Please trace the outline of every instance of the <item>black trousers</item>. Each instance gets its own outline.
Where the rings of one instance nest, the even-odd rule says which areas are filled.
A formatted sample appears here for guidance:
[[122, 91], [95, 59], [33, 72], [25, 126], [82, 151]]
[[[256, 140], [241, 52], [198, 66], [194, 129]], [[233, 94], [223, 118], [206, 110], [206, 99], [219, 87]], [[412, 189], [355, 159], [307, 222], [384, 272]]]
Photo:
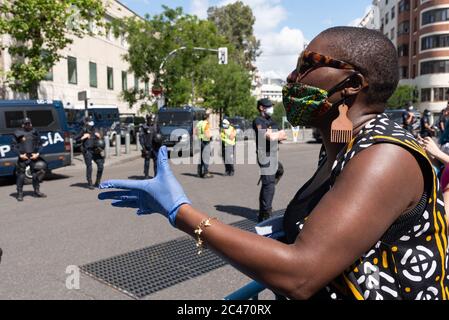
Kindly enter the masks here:
[[210, 142], [208, 141], [201, 141], [201, 156], [200, 163], [198, 166], [198, 174], [200, 177], [204, 177], [209, 171], [210, 155], [211, 155]]
[[86, 165], [86, 178], [88, 183], [92, 185], [92, 161], [96, 162], [97, 167], [97, 171], [96, 180], [101, 182], [101, 178], [104, 170], [104, 159], [102, 155], [100, 154], [94, 153], [93, 151], [89, 150], [85, 150], [83, 153], [84, 160]]
[[25, 181], [25, 175], [26, 167], [29, 165], [31, 169], [32, 177], [32, 182], [34, 190], [38, 190], [40, 186], [40, 182], [39, 175], [42, 173], [34, 168], [34, 167], [37, 161], [38, 160], [23, 160], [19, 158], [16, 164], [16, 177], [17, 175], [16, 184], [17, 190], [18, 192], [22, 192]]
[[261, 164], [259, 161], [259, 165], [261, 169], [262, 173], [260, 177], [260, 181], [262, 185], [259, 196], [259, 221], [264, 220], [270, 217], [272, 213], [272, 205], [275, 193], [276, 177], [276, 173], [271, 174], [267, 174], [263, 171], [270, 171], [268, 170], [263, 170], [270, 167], [270, 163], [266, 164]]
[[223, 142], [222, 145], [222, 157], [225, 164], [225, 172], [228, 174], [232, 174], [234, 173], [235, 155], [235, 146], [226, 146]]
[[144, 174], [145, 176], [149, 176], [149, 173], [150, 162], [151, 158], [153, 161], [154, 177], [155, 177], [157, 173], [157, 152], [156, 152], [152, 149], [148, 150], [146, 150], [147, 152], [145, 153], [144, 160]]

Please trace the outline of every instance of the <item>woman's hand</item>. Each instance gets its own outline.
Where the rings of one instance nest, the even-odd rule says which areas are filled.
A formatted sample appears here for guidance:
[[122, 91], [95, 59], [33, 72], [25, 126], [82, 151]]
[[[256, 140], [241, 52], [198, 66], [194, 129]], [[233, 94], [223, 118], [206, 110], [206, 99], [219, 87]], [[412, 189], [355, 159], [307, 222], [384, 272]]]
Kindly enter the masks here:
[[101, 200], [113, 200], [112, 206], [123, 208], [136, 208], [138, 215], [157, 213], [162, 214], [169, 219], [170, 223], [175, 227], [176, 217], [180, 207], [184, 204], [191, 204], [190, 200], [186, 196], [183, 189], [171, 171], [168, 161], [167, 149], [165, 146], [160, 149], [158, 156], [157, 176], [151, 180], [138, 181], [128, 180], [112, 180], [104, 182], [100, 185], [100, 189], [122, 189], [125, 191], [113, 191], [100, 193], [98, 197]]

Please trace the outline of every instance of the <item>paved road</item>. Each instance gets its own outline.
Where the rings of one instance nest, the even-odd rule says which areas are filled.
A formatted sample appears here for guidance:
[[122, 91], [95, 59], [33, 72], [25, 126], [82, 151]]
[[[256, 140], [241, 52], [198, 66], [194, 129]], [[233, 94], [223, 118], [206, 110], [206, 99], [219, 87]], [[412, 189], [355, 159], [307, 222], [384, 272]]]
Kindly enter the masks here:
[[[113, 208], [97, 200], [98, 191], [91, 191], [85, 188], [83, 167], [77, 166], [57, 170], [54, 177], [42, 185], [41, 190], [48, 195], [48, 199], [37, 199], [26, 195], [24, 203], [19, 203], [14, 199], [16, 186], [0, 181], [0, 245], [4, 252], [0, 270], [0, 299], [130, 299], [123, 294], [87, 276], [81, 275], [80, 290], [69, 290], [65, 287], [67, 266], [85, 264], [171, 240], [185, 235], [174, 229], [159, 215], [137, 217], [133, 210]], [[254, 165], [242, 165], [236, 167], [236, 177], [223, 177], [224, 166], [214, 164], [211, 171], [217, 173], [214, 179], [202, 180], [195, 177], [196, 169], [194, 165], [179, 165], [172, 168], [195, 206], [227, 223], [231, 223], [257, 215], [259, 189], [256, 185], [258, 180], [258, 167]], [[221, 299], [250, 280], [231, 267], [227, 266], [217, 270], [146, 297], [148, 299]], [[289, 144], [281, 146], [280, 156], [287, 172], [277, 189], [274, 204], [274, 210], [284, 209], [299, 188], [315, 170], [320, 145], [312, 144]], [[107, 167], [104, 178], [138, 178], [142, 173], [142, 158], [125, 163]], [[25, 191], [31, 190], [31, 186], [27, 186]]]

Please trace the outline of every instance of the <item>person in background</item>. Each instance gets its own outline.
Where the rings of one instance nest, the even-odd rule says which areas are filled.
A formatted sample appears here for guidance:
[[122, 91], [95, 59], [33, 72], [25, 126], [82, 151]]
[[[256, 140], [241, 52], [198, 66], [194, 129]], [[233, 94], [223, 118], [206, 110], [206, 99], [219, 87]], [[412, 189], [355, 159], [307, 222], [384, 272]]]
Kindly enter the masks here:
[[403, 128], [407, 131], [413, 134], [413, 124], [415, 123], [416, 119], [414, 112], [414, 108], [411, 104], [405, 112], [404, 112], [402, 117], [403, 119]]
[[[258, 221], [261, 222], [270, 218], [272, 214], [272, 205], [274, 197], [276, 183], [282, 175], [277, 172], [283, 171], [283, 167], [278, 160], [278, 143], [287, 139], [285, 131], [278, 131], [279, 127], [272, 117], [274, 113], [274, 107], [272, 103], [269, 99], [262, 99], [257, 102], [257, 108], [259, 112], [259, 116], [253, 121], [253, 129], [256, 134], [256, 144], [258, 164], [261, 170], [260, 179], [262, 186], [259, 195], [259, 208]], [[274, 166], [277, 168], [272, 168]]]
[[25, 171], [29, 165], [32, 173], [32, 181], [35, 197], [42, 198], [46, 198], [46, 195], [40, 192], [40, 178], [42, 175], [41, 171], [45, 169], [39, 167], [39, 158], [43, 143], [39, 133], [33, 127], [31, 120], [32, 119], [26, 118], [22, 120], [22, 127], [14, 132], [12, 148], [18, 155], [18, 159], [16, 165], [16, 173], [17, 201], [22, 202], [23, 200], [23, 188], [25, 181]]
[[234, 176], [235, 171], [234, 168], [234, 160], [236, 140], [236, 130], [230, 123], [228, 119], [224, 119], [222, 123], [221, 137], [222, 143], [222, 154], [225, 165], [225, 176]]
[[154, 171], [154, 177], [156, 174], [156, 161], [154, 161], [153, 150], [153, 140], [155, 132], [154, 133], [152, 117], [151, 115], [146, 115], [146, 123], [142, 125], [140, 129], [139, 140], [140, 144], [142, 147], [142, 156], [144, 159], [144, 179], [149, 179], [149, 173], [150, 159], [153, 159]]
[[210, 126], [208, 120], [208, 115], [204, 114], [202, 120], [198, 122], [196, 128], [195, 127], [196, 134], [200, 141], [201, 145], [201, 154], [200, 163], [198, 166], [198, 176], [201, 178], [214, 178], [209, 172], [209, 167], [211, 152], [211, 148], [210, 144], [212, 137], [210, 130]]
[[422, 138], [431, 137], [435, 136], [436, 132], [434, 128], [432, 126], [430, 116], [431, 118], [431, 113], [430, 111], [426, 109], [424, 112], [420, 122], [420, 135]]
[[440, 180], [440, 186], [443, 193], [444, 200], [446, 211], [446, 218], [448, 217], [447, 213], [449, 213], [449, 165], [448, 167], [449, 161], [449, 155], [441, 150], [431, 137], [427, 137], [419, 140], [420, 143], [428, 154], [430, 156], [444, 165], [444, 168]]
[[[100, 132], [94, 127], [95, 123], [91, 117], [87, 117], [84, 121], [84, 125], [80, 132], [73, 138], [77, 143], [81, 143], [81, 148], [86, 166], [86, 177], [89, 189], [93, 190], [100, 185], [102, 176], [104, 169], [104, 156], [102, 155], [101, 148], [99, 145], [100, 140], [103, 141]], [[92, 183], [92, 161], [96, 163], [97, 167], [97, 171], [95, 184]]]

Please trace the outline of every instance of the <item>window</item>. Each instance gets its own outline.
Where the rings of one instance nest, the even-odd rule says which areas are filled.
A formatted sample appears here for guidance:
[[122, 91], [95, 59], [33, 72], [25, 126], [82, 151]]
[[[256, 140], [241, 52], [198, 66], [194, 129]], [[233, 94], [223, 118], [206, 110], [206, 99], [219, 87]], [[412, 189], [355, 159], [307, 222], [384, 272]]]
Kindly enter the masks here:
[[392, 40], [394, 40], [395, 36], [395, 28], [392, 28], [390, 34], [391, 41]]
[[392, 21], [395, 17], [395, 8], [397, 7], [393, 6], [391, 10], [391, 19]]
[[434, 88], [434, 97], [433, 101], [435, 102], [448, 101], [448, 92], [449, 88]]
[[430, 102], [431, 100], [431, 89], [429, 88], [425, 88], [427, 89], [421, 89], [421, 102]]
[[398, 47], [398, 57], [407, 57], [409, 54], [409, 45], [407, 44], [403, 44]]
[[68, 80], [69, 84], [77, 84], [77, 59], [74, 57], [69, 56], [67, 57], [68, 67]]
[[97, 88], [97, 64], [92, 62], [89, 62], [89, 82], [91, 87]]
[[113, 68], [111, 67], [107, 67], [107, 87], [109, 90], [113, 90], [114, 89], [113, 74]]
[[405, 34], [409, 34], [410, 24], [410, 22], [408, 21], [404, 21], [398, 25], [398, 36]]
[[440, 48], [449, 47], [449, 34], [442, 34], [438, 35], [435, 35], [422, 38], [421, 45], [421, 50], [426, 50], [434, 48]]
[[436, 9], [425, 12], [422, 15], [422, 24], [424, 25], [439, 22], [449, 21], [449, 8], [443, 8], [441, 9]]
[[400, 79], [407, 79], [408, 77], [408, 67], [404, 66], [402, 67], [400, 67], [399, 70]]
[[388, 24], [389, 22], [389, 15], [390, 14], [386, 13], [385, 18], [385, 24]]
[[138, 91], [139, 89], [139, 79], [135, 74], [134, 77], [134, 87], [135, 91]]
[[433, 60], [435, 61], [431, 61], [423, 62], [421, 64], [421, 75], [430, 74], [445, 73], [449, 73], [449, 60]]
[[127, 84], [127, 73], [126, 71], [122, 71], [121, 75], [122, 79], [122, 91], [126, 91], [128, 89]]
[[20, 128], [22, 124], [22, 121], [24, 117], [24, 113], [21, 111], [7, 111], [6, 110], [5, 115], [6, 128], [12, 129], [16, 128]]
[[29, 117], [31, 120], [34, 127], [50, 127], [54, 120], [53, 114], [51, 110], [28, 110], [30, 111], [26, 111], [27, 117]]
[[401, 0], [398, 5], [398, 10], [399, 14], [403, 12], [411, 10], [410, 9], [410, 0]]

